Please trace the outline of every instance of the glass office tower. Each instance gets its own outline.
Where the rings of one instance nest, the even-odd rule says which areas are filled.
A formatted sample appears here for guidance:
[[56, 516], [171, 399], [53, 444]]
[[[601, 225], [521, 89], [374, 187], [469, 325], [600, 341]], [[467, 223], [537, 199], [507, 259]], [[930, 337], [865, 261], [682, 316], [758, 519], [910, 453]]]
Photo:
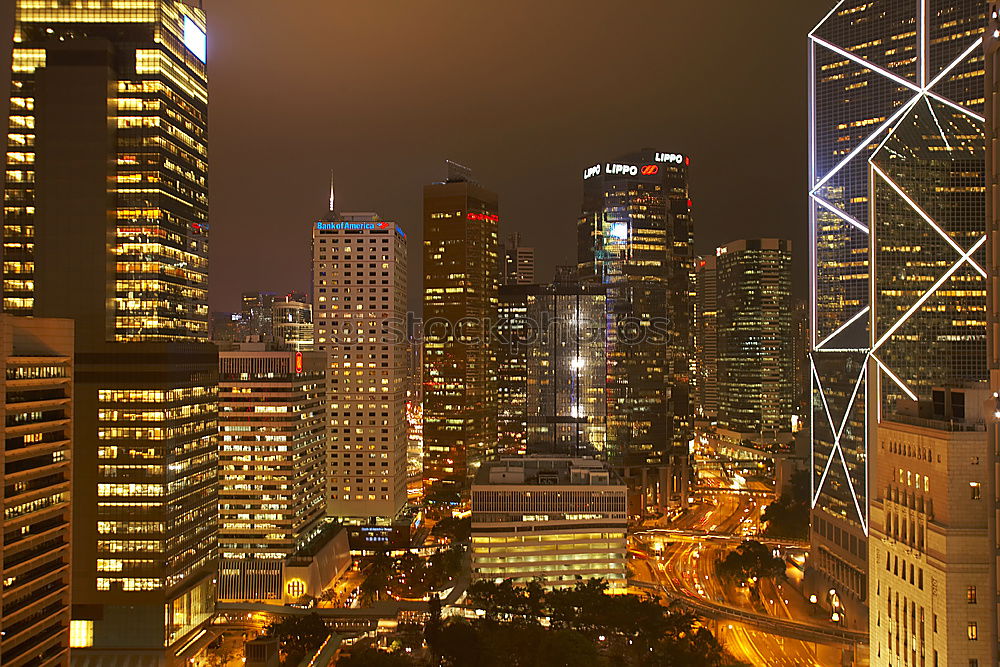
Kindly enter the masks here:
[[606, 447], [607, 381], [605, 299], [604, 286], [558, 277], [553, 283], [540, 285], [509, 285], [500, 287], [501, 303], [497, 347], [499, 362], [499, 414], [501, 454], [563, 454], [575, 456], [604, 456]]
[[693, 229], [688, 183], [689, 157], [645, 149], [585, 169], [582, 213], [578, 227], [578, 266], [581, 280], [606, 286], [608, 384], [607, 455], [612, 464], [625, 468], [624, 478], [642, 486], [647, 503], [665, 507], [672, 500], [684, 502], [688, 443], [691, 439], [693, 414], [691, 397], [694, 260]]
[[144, 653], [170, 664], [184, 662], [199, 646], [191, 641], [213, 613], [217, 522], [217, 350], [207, 342], [207, 274], [208, 250], [206, 21], [201, 8], [175, 0], [138, 0], [92, 3], [17, 0], [5, 191], [3, 304], [8, 314], [72, 318], [76, 323], [73, 528], [73, 622], [77, 656], [105, 656], [121, 650]]
[[835, 590], [845, 605], [846, 624], [860, 628], [866, 624], [868, 501], [870, 455], [869, 434], [877, 425], [879, 407], [889, 405], [899, 396], [920, 397], [933, 383], [982, 378], [985, 365], [974, 360], [982, 346], [982, 279], [979, 240], [984, 234], [982, 191], [983, 31], [987, 5], [975, 0], [912, 2], [908, 0], [842, 1], [809, 33], [810, 126], [812, 420], [813, 517], [810, 585], [817, 591]]
[[791, 433], [793, 408], [792, 310], [791, 291], [791, 241], [779, 239], [750, 239], [734, 241], [718, 248], [716, 258], [717, 274], [718, 408], [719, 426], [735, 432], [775, 437], [780, 433]]

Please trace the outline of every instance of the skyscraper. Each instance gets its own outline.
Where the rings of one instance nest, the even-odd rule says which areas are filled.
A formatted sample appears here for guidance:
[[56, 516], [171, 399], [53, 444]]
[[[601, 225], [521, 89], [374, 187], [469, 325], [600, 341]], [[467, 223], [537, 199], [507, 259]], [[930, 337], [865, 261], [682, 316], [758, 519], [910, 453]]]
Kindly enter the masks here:
[[838, 3], [810, 34], [810, 154], [812, 331], [812, 549], [807, 584], [815, 590], [835, 589], [845, 605], [849, 625], [866, 626], [869, 467], [878, 463], [869, 443], [882, 410], [891, 409], [898, 397], [925, 398], [931, 386], [984, 379], [983, 256], [983, 56], [981, 46], [987, 6], [975, 0], [933, 4], [888, 0]]
[[605, 296], [603, 285], [579, 282], [574, 275], [541, 285], [506, 285], [501, 287], [501, 315], [498, 329], [500, 444], [504, 454], [527, 453], [598, 456], [605, 454], [607, 421]]
[[312, 239], [316, 348], [328, 354], [327, 396], [329, 431], [326, 465], [328, 514], [350, 523], [391, 522], [406, 502], [406, 466], [407, 442], [406, 393], [408, 366], [406, 326], [407, 270], [406, 237], [401, 228], [373, 213], [332, 213], [312, 226]]
[[529, 303], [533, 302], [540, 287], [533, 285], [504, 284], [499, 289], [496, 350], [497, 358], [497, 413], [498, 435], [497, 453], [501, 456], [511, 456], [524, 453], [527, 440], [527, 404], [530, 337], [538, 335], [537, 327], [529, 319]]
[[0, 606], [0, 663], [6, 666], [68, 665], [69, 646], [87, 638], [71, 636], [70, 605], [71, 567], [71, 527], [73, 356], [73, 325], [72, 321], [0, 315], [0, 362], [4, 371], [4, 390], [0, 394], [3, 422], [3, 448], [0, 452], [0, 485], [4, 490], [2, 523], [4, 538], [0, 548], [0, 578], [3, 582], [4, 601]]
[[255, 337], [260, 341], [268, 341], [272, 340], [274, 318], [274, 305], [280, 298], [277, 294], [270, 292], [257, 291], [253, 292], [243, 292], [242, 297], [242, 312], [243, 320], [248, 324], [248, 335]]
[[477, 467], [495, 453], [497, 438], [497, 374], [495, 349], [489, 340], [489, 327], [497, 318], [499, 274], [498, 239], [499, 211], [498, 196], [472, 180], [469, 170], [450, 165], [448, 180], [424, 187], [424, 383], [424, 486], [442, 483], [467, 491]]
[[811, 337], [809, 328], [810, 320], [810, 308], [807, 300], [799, 298], [794, 300], [792, 308], [792, 330], [794, 410], [797, 415], [802, 415], [808, 404], [811, 382], [810, 353], [810, 345]]
[[791, 242], [777, 239], [753, 239], [734, 241], [718, 248], [716, 253], [717, 277], [718, 385], [719, 426], [738, 433], [772, 435], [791, 432], [791, 416], [793, 412], [793, 364], [791, 308]]
[[126, 649], [173, 665], [200, 648], [192, 639], [213, 614], [217, 523], [217, 350], [207, 342], [208, 239], [206, 25], [203, 10], [176, 0], [152, 0], [130, 3], [42, 3], [17, 1], [4, 223], [4, 307], [7, 313], [75, 319], [73, 592], [73, 618], [83, 655]]
[[220, 352], [219, 408], [220, 450], [219, 506], [220, 600], [282, 599], [281, 561], [306, 546], [319, 535], [326, 515], [325, 461], [327, 444], [326, 387], [326, 354], [277, 349], [265, 343], [241, 343], [234, 349]]
[[504, 255], [502, 269], [502, 283], [509, 285], [513, 284], [520, 285], [534, 284], [536, 280], [535, 275], [535, 248], [521, 245], [521, 235], [516, 233], [510, 235], [504, 246]]
[[693, 292], [694, 265], [692, 207], [688, 189], [689, 157], [646, 149], [585, 169], [582, 213], [578, 227], [578, 263], [581, 280], [605, 285], [607, 293], [609, 391], [607, 445], [607, 455], [614, 465], [622, 467], [626, 480], [634, 488], [642, 488], [646, 504], [662, 506], [686, 500], [687, 453], [692, 434], [693, 413], [691, 400]]
[[718, 372], [718, 332], [717, 325], [718, 291], [716, 258], [714, 254], [701, 257], [696, 261], [695, 282], [694, 351], [695, 349], [694, 404], [695, 412], [700, 418], [710, 420], [717, 416], [719, 405]]

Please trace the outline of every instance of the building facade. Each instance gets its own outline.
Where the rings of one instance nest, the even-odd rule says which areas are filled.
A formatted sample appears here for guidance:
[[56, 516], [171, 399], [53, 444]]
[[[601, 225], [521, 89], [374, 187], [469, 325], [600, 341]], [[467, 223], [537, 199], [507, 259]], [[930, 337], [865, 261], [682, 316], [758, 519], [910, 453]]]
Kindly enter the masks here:
[[202, 9], [174, 0], [149, 0], [128, 6], [36, 3], [17, 1], [5, 199], [3, 300], [8, 314], [75, 319], [73, 590], [73, 621], [81, 660], [123, 650], [171, 664], [181, 663], [201, 647], [192, 640], [214, 613], [217, 515], [216, 349], [207, 342], [208, 241], [206, 23]]
[[719, 408], [718, 363], [719, 354], [717, 321], [718, 299], [716, 255], [706, 255], [697, 260], [695, 274], [695, 287], [694, 346], [695, 353], [694, 408], [698, 419], [710, 421], [717, 417]]
[[993, 501], [987, 491], [991, 470], [987, 463], [990, 445], [983, 409], [991, 395], [984, 383], [966, 388], [932, 388], [932, 400], [919, 404], [903, 399], [894, 413], [883, 413], [877, 436], [878, 473], [872, 489], [870, 547], [870, 656], [872, 665], [996, 665], [996, 594], [993, 589], [991, 571], [995, 565], [995, 543], [991, 531]]
[[396, 224], [381, 220], [376, 213], [332, 213], [313, 225], [312, 238], [316, 346], [328, 359], [327, 397], [329, 435], [326, 462], [327, 494], [327, 514], [350, 522], [391, 521], [399, 512], [407, 500], [406, 479], [407, 435], [406, 398], [408, 367], [406, 325], [407, 273], [406, 235]]
[[478, 466], [495, 455], [497, 443], [497, 361], [495, 347], [489, 339], [489, 324], [497, 320], [499, 279], [499, 196], [471, 180], [469, 171], [454, 165], [446, 181], [424, 186], [424, 410], [424, 487], [444, 484], [467, 492]]
[[608, 382], [608, 399], [607, 458], [622, 469], [628, 482], [644, 492], [635, 496], [651, 507], [686, 502], [687, 454], [693, 433], [692, 380], [694, 254], [692, 208], [688, 185], [689, 157], [646, 149], [585, 169], [582, 213], [578, 227], [578, 264], [580, 279], [606, 287]]
[[244, 343], [220, 353], [219, 397], [219, 420], [220, 442], [219, 469], [220, 558], [219, 597], [226, 600], [282, 599], [281, 580], [276, 578], [267, 589], [248, 588], [243, 584], [252, 579], [247, 570], [254, 566], [264, 571], [304, 548], [319, 536], [326, 513], [325, 467], [327, 440], [326, 396], [326, 356], [322, 353], [278, 350], [263, 343]]
[[0, 458], [0, 486], [5, 490], [2, 501], [4, 541], [0, 547], [0, 568], [4, 595], [0, 610], [0, 663], [14, 667], [33, 665], [68, 665], [71, 640], [71, 541], [73, 378], [73, 322], [65, 320], [0, 316], [0, 353], [4, 370], [2, 400], [4, 446]]
[[260, 291], [244, 292], [241, 297], [241, 312], [243, 321], [247, 323], [247, 335], [259, 341], [271, 341], [273, 336], [274, 314], [274, 304], [280, 299], [276, 293]]
[[869, 454], [880, 414], [901, 398], [924, 398], [931, 385], [983, 380], [984, 321], [983, 220], [983, 37], [987, 4], [963, 0], [933, 6], [899, 0], [839, 2], [809, 35], [810, 129], [811, 414], [813, 515], [811, 561], [806, 584], [811, 591], [835, 589], [848, 608], [850, 622], [867, 627], [869, 484], [876, 460]]
[[581, 283], [572, 276], [544, 285], [506, 285], [501, 287], [498, 352], [500, 362], [498, 376], [500, 443], [502, 455], [529, 453], [598, 456], [605, 454], [607, 421], [605, 292], [603, 286], [592, 283]]
[[529, 319], [529, 309], [540, 287], [504, 283], [499, 288], [496, 349], [497, 359], [497, 417], [498, 431], [497, 454], [501, 456], [513, 456], [525, 453], [527, 440], [528, 360], [531, 338], [536, 332]]
[[716, 250], [717, 275], [718, 421], [723, 428], [740, 433], [757, 434], [791, 433], [794, 410], [791, 275], [791, 241], [776, 239], [735, 240]]
[[573, 587], [578, 577], [606, 579], [611, 593], [624, 593], [626, 588], [627, 529], [626, 486], [605, 463], [591, 459], [567, 457], [531, 456], [489, 462], [481, 467], [472, 491], [472, 580], [512, 579], [516, 584], [526, 584], [538, 578], [545, 588]]
[[275, 301], [272, 305], [272, 336], [275, 344], [290, 349], [298, 351], [313, 350], [314, 340], [313, 311], [311, 304], [290, 295]]
[[535, 248], [521, 245], [521, 235], [516, 233], [509, 236], [504, 246], [504, 253], [502, 269], [502, 285], [528, 285], [536, 283], [535, 260]]
[[[988, 25], [984, 35], [985, 69], [984, 109], [986, 133], [986, 208], [987, 230], [986, 257], [987, 267], [987, 360], [989, 371], [989, 387], [995, 398], [1000, 391], [1000, 275], [1000, 177], [997, 148], [1000, 143], [1000, 65], [1000, 3], [990, 2]], [[993, 515], [1000, 504], [1000, 492], [995, 481], [1000, 473], [1000, 462], [996, 455], [1000, 442], [1000, 429], [996, 420], [988, 420], [989, 443], [985, 464], [997, 472], [992, 476], [986, 476], [983, 495], [993, 503]], [[992, 526], [992, 536], [997, 546], [997, 560], [990, 572], [989, 588], [996, 591], [1000, 566], [1000, 515]], [[1000, 647], [995, 647], [994, 663], [999, 659]], [[1000, 403], [994, 403], [994, 415], [1000, 411]], [[995, 634], [1000, 644], [1000, 626]], [[996, 615], [1000, 625], [1000, 609]], [[1000, 595], [995, 603], [1000, 605]]]

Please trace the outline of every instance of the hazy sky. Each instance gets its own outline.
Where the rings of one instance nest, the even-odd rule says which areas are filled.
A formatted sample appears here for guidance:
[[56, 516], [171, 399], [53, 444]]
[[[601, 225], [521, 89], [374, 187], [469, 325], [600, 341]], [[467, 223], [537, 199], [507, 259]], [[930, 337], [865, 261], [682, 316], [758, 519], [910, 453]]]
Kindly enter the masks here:
[[326, 212], [329, 170], [336, 169], [339, 209], [376, 211], [400, 224], [410, 235], [410, 295], [420, 295], [421, 186], [443, 177], [446, 157], [470, 166], [480, 183], [500, 193], [502, 237], [517, 230], [538, 250], [540, 280], [549, 279], [553, 265], [575, 262], [574, 224], [579, 211], [584, 167], [644, 147], [690, 155], [696, 243], [701, 252], [738, 237], [776, 236], [794, 239], [797, 258], [796, 292], [805, 295], [806, 191], [806, 33], [834, 5], [833, 0], [758, 0], [751, 2], [680, 0], [204, 0], [209, 17], [212, 309], [233, 310], [242, 290], [308, 290], [310, 223]]

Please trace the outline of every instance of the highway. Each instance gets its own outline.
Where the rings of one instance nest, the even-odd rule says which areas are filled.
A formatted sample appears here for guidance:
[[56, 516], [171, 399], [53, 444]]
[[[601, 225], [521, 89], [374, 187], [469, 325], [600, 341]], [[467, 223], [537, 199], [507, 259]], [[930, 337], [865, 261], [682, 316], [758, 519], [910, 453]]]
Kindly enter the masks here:
[[[638, 531], [635, 536], [651, 547], [654, 558], [633, 562], [636, 578], [642, 588], [657, 588], [668, 598], [684, 600], [699, 615], [720, 620], [713, 624], [713, 631], [726, 648], [738, 659], [754, 665], [781, 666], [805, 665], [823, 667], [840, 665], [842, 645], [828, 645], [815, 642], [824, 638], [823, 632], [838, 631], [831, 626], [810, 624], [808, 603], [788, 585], [766, 581], [761, 583], [760, 591], [764, 606], [755, 605], [748, 590], [722, 582], [715, 573], [715, 563], [737, 544], [740, 538], [757, 534], [763, 503], [750, 494], [714, 494], [710, 502], [694, 508], [667, 528], [654, 528]], [[730, 484], [710, 472], [701, 482], [721, 489]], [[773, 634], [761, 630], [761, 625], [789, 636]], [[749, 486], [755, 491], [762, 490], [763, 484], [751, 482]], [[730, 539], [717, 539], [712, 536], [729, 535]], [[736, 621], [743, 613], [748, 622]], [[774, 620], [761, 621], [765, 614]], [[704, 533], [705, 539], [698, 539], [698, 533]]]

